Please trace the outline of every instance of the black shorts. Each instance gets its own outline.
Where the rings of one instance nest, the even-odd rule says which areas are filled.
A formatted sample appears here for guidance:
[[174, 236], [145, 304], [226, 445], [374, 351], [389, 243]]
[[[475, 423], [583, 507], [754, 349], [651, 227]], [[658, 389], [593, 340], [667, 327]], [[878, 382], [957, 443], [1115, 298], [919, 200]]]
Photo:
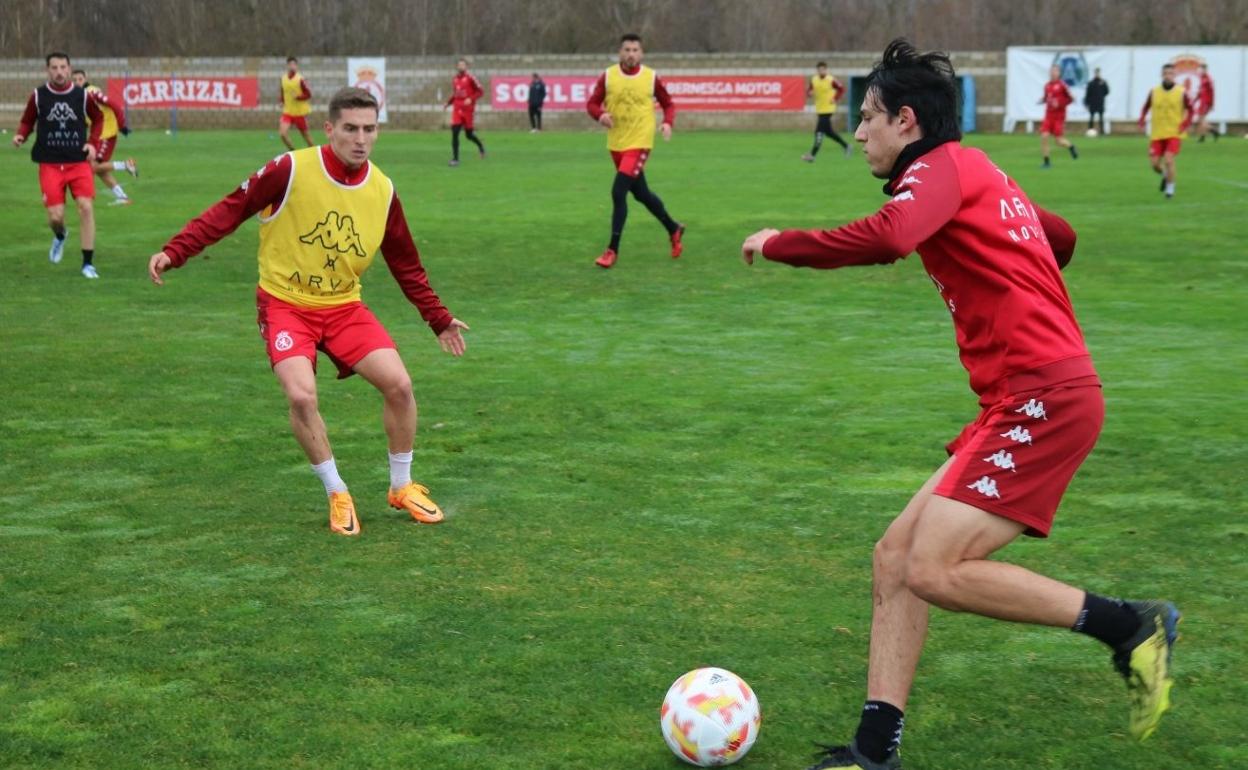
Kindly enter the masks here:
[[819, 114], [817, 117], [816, 131], [828, 135], [834, 133], [832, 126], [833, 113], [826, 114]]

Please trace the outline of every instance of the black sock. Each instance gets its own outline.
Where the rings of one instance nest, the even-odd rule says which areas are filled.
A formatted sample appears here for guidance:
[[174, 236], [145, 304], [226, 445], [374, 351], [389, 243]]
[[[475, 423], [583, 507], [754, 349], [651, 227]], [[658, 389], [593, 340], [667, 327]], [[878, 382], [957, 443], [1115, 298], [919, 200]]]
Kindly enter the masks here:
[[93, 264], [92, 263], [94, 253], [93, 249], [83, 249], [82, 252], [83, 265], [85, 266]]
[[622, 173], [617, 173], [612, 188], [612, 198], [613, 206], [611, 230], [611, 238], [609, 248], [618, 253], [620, 241], [627, 217], [627, 196], [635, 180], [631, 177]]
[[480, 153], [484, 154], [485, 150], [482, 142], [478, 138], [473, 130], [470, 129], [465, 131], [465, 136], [478, 147]]
[[460, 140], [459, 138], [462, 128], [461, 126], [452, 126], [452, 149], [453, 155], [452, 160], [459, 160], [459, 150]]
[[1120, 599], [1103, 597], [1087, 591], [1085, 595], [1084, 605], [1072, 630], [1094, 637], [1115, 649], [1132, 637], [1140, 628], [1141, 622], [1138, 614]]
[[1048, 155], [1044, 155], [1046, 156], [1043, 156], [1043, 165], [1047, 166], [1050, 165], [1050, 158]]
[[669, 215], [661, 199], [651, 191], [643, 173], [639, 174], [633, 185], [632, 190], [634, 197], [646, 207], [663, 225], [670, 235], [676, 231], [679, 226]]
[[63, 241], [66, 236], [66, 231], [63, 225], [60, 225], [53, 228], [54, 236], [58, 241]]
[[813, 144], [809, 154], [813, 157], [817, 155], [821, 146], [823, 138], [823, 135], [821, 131], [816, 131]]
[[855, 742], [859, 751], [873, 762], [884, 762], [888, 756], [898, 750], [904, 725], [904, 713], [891, 704], [883, 701], [867, 701], [864, 706], [860, 722], [855, 738]]
[[848, 146], [845, 140], [836, 132], [832, 131], [829, 135], [829, 137], [843, 148], [847, 148]]

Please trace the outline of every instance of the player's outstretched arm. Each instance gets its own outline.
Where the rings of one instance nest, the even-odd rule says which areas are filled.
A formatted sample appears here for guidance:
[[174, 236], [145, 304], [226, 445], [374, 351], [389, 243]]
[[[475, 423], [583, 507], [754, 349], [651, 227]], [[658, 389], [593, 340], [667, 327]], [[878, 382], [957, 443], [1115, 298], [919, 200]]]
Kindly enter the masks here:
[[163, 250], [153, 255], [149, 260], [148, 268], [149, 276], [153, 283], [159, 286], [163, 284], [162, 274], [171, 267], [172, 263], [171, 259]]
[[461, 331], [468, 331], [470, 327], [462, 321], [453, 318], [447, 328], [437, 335], [439, 344], [443, 351], [458, 357], [463, 355], [466, 349], [466, 342]]

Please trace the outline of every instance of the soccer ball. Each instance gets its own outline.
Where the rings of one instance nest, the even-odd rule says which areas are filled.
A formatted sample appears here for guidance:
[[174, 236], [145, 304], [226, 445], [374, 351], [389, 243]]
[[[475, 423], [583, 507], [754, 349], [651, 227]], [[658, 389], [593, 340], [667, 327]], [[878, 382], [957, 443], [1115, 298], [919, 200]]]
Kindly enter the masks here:
[[1094, 128], [1089, 128], [1085, 133], [1086, 136], [1090, 138], [1094, 138], [1098, 136], [1098, 131]]
[[733, 764], [746, 755], [756, 740], [761, 722], [761, 714], [758, 701], [750, 687], [738, 676], [723, 668], [707, 667], [688, 672], [674, 682], [667, 693], [660, 711], [660, 726], [664, 740], [676, 756], [693, 765], [704, 767]]

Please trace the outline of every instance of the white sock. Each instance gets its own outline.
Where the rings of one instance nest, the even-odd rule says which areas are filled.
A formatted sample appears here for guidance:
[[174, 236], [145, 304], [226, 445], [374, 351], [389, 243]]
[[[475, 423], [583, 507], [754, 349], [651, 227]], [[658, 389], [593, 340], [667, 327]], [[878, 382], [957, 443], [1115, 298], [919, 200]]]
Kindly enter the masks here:
[[1173, 195], [1175, 191], [1175, 182], [1167, 183], [1165, 192], [1169, 195]]
[[411, 466], [413, 458], [413, 451], [399, 453], [389, 452], [390, 484], [392, 490], [397, 490], [411, 483]]
[[320, 479], [324, 485], [327, 495], [334, 492], [347, 492], [347, 487], [337, 470], [335, 461], [332, 457], [328, 460], [319, 464], [311, 465], [312, 470]]
[[115, 185], [111, 190], [111, 191], [117, 199], [126, 199], [127, 196], [123, 189], [120, 185]]
[[113, 169], [117, 171], [127, 171], [126, 163], [123, 161], [113, 161], [112, 164]]

